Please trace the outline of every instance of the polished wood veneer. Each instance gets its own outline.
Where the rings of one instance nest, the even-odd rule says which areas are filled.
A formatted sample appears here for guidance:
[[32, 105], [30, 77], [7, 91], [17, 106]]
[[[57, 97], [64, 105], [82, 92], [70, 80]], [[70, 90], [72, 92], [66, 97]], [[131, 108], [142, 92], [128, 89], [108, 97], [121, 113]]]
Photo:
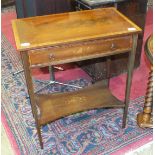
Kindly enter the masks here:
[[[22, 51], [23, 50], [27, 50], [40, 47], [52, 46], [53, 45], [55, 46], [61, 44], [65, 44], [69, 42], [74, 42], [83, 41], [100, 38], [106, 38], [112, 36], [112, 37], [120, 35], [123, 33], [125, 35], [139, 31], [140, 33], [141, 29], [132, 22], [127, 19], [123, 14], [119, 13], [116, 9], [112, 8], [107, 8], [102, 11], [103, 9], [90, 10], [68, 13], [52, 15], [32, 17], [32, 18], [17, 19], [13, 21], [13, 28], [14, 30], [16, 43], [18, 50]], [[128, 20], [128, 22], [125, 21]]]
[[47, 66], [48, 64], [55, 65], [64, 63], [68, 63], [72, 62], [81, 61], [87, 59], [97, 58], [109, 55], [113, 55], [113, 51], [114, 53], [117, 49], [118, 53], [117, 54], [126, 52], [127, 51], [131, 50], [132, 46], [132, 40], [131, 36], [127, 36], [123, 37], [119, 37], [110, 39], [99, 39], [88, 41], [83, 41], [82, 45], [81, 43], [72, 44], [64, 45], [60, 46], [62, 47], [57, 46], [55, 47], [41, 48], [37, 50], [31, 50], [29, 51], [29, 55], [30, 63], [32, 67], [41, 66]]
[[125, 106], [125, 104], [112, 95], [109, 89], [108, 89], [103, 86], [103, 82], [97, 82], [96, 84], [89, 86], [78, 91], [61, 93], [55, 94], [49, 95], [51, 94], [36, 95], [36, 102], [39, 108], [38, 115], [39, 121], [41, 125], [43, 125], [62, 117], [62, 116], [66, 116], [74, 113], [79, 112], [86, 110], [89, 110], [97, 108], [110, 107], [120, 108]]
[[[107, 8], [103, 9], [100, 9], [61, 14], [35, 17], [31, 18], [19, 19], [13, 21], [13, 29], [17, 47], [20, 52], [23, 64], [27, 86], [30, 98], [33, 115], [36, 123], [37, 131], [41, 147], [43, 149], [43, 144], [40, 130], [41, 126], [60, 118], [81, 111], [105, 107], [118, 108], [124, 108], [123, 121], [122, 126], [125, 128], [128, 109], [130, 91], [135, 57], [138, 33], [140, 33], [141, 29], [114, 8]], [[114, 97], [108, 88], [103, 86], [103, 82], [100, 82], [74, 92], [51, 94], [38, 94], [34, 93], [34, 90], [32, 78], [32, 73], [31, 69], [37, 67], [41, 67], [73, 62], [82, 61], [90, 59], [93, 61], [96, 58], [106, 57], [107, 61], [107, 66], [108, 70], [107, 75], [107, 79], [109, 79], [111, 64], [110, 56], [115, 56], [121, 53], [128, 53], [129, 60], [128, 61], [128, 73], [127, 77], [125, 99], [123, 102]]]

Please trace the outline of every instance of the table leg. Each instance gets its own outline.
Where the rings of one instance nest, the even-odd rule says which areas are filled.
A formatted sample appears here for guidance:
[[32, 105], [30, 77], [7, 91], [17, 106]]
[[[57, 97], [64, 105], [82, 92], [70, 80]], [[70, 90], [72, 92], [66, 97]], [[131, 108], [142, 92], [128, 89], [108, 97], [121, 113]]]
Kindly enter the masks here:
[[50, 81], [55, 81], [54, 71], [54, 67], [53, 66], [49, 66], [49, 71], [50, 77]]
[[38, 136], [41, 148], [43, 149], [43, 146], [41, 134], [40, 125], [38, 120], [38, 116], [37, 109], [34, 96], [34, 91], [32, 78], [32, 74], [31, 72], [29, 60], [28, 53], [26, 50], [25, 52], [21, 52], [22, 62], [23, 64], [25, 77], [27, 85], [28, 91], [30, 97], [30, 101], [32, 110], [33, 116], [34, 117], [37, 129]]
[[125, 101], [125, 106], [124, 110], [123, 119], [122, 127], [125, 128], [126, 124], [126, 122], [128, 111], [129, 101], [131, 86], [133, 71], [135, 59], [136, 48], [137, 46], [137, 41], [138, 35], [136, 34], [134, 35], [133, 36], [133, 42], [132, 49], [129, 53], [128, 67], [128, 71], [126, 85]]
[[106, 61], [108, 62], [106, 62], [107, 64], [107, 86], [109, 89], [110, 79], [110, 70], [111, 62], [111, 58], [109, 56]]
[[146, 127], [153, 128], [153, 121], [152, 114], [153, 98], [153, 70], [151, 67], [151, 72], [150, 70], [148, 81], [146, 94], [145, 99], [143, 112], [138, 114], [137, 117], [137, 122], [140, 127]]

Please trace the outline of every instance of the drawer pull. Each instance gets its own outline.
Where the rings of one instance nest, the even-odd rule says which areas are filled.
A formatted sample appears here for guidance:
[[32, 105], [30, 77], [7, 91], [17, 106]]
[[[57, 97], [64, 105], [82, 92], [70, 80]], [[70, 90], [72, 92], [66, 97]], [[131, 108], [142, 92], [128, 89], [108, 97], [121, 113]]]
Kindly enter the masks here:
[[49, 54], [49, 59], [51, 60], [52, 59], [53, 61], [54, 57], [54, 54]]
[[113, 50], [117, 49], [116, 48], [116, 45], [113, 43], [112, 43], [110, 48]]

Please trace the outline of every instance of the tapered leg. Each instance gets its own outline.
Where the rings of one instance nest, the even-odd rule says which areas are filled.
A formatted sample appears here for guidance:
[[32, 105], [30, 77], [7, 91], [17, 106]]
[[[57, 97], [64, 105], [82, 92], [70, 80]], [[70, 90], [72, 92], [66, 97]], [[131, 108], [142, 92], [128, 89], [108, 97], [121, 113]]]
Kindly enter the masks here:
[[38, 120], [38, 115], [37, 111], [36, 102], [34, 96], [34, 91], [32, 77], [30, 66], [29, 59], [27, 51], [23, 51], [22, 53], [21, 51], [22, 62], [23, 64], [25, 77], [27, 85], [28, 91], [30, 97], [30, 101], [32, 110], [33, 116], [34, 117], [37, 129], [38, 136], [41, 148], [43, 148], [43, 145], [41, 135], [40, 126]]
[[107, 86], [109, 89], [110, 77], [110, 70], [111, 62], [111, 58], [109, 56], [106, 61], [107, 61]]
[[36, 123], [37, 132], [40, 144], [41, 149], [43, 149], [43, 143], [41, 133], [41, 126], [40, 126]]
[[54, 71], [54, 67], [53, 66], [49, 66], [49, 71], [50, 77], [50, 81], [55, 81]]
[[36, 114], [37, 116], [36, 110], [34, 96], [34, 91], [32, 78], [32, 74], [30, 68], [29, 59], [27, 53], [27, 51], [23, 52], [21, 52], [21, 56], [23, 65], [25, 78], [27, 86], [28, 93], [30, 97], [30, 102], [33, 115], [34, 118]]
[[122, 127], [125, 128], [126, 124], [126, 122], [128, 111], [129, 100], [130, 94], [131, 85], [133, 72], [134, 64], [135, 60], [135, 56], [137, 44], [137, 40], [138, 36], [136, 33], [134, 36], [133, 34], [133, 44], [131, 52], [129, 52], [128, 68], [128, 72], [127, 77], [126, 86], [125, 101], [125, 106], [124, 110], [123, 119]]

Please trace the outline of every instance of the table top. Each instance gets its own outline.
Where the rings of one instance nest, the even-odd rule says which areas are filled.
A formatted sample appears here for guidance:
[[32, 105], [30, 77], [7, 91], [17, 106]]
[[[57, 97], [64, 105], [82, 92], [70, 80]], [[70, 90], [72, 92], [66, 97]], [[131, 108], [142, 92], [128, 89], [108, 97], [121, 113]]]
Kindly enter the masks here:
[[55, 14], [43, 16], [38, 16], [29, 18], [17, 19], [12, 21], [13, 30], [16, 42], [17, 49], [20, 51], [24, 51], [37, 48], [68, 43], [88, 40], [100, 38], [112, 37], [115, 36], [137, 33], [141, 32], [141, 29], [126, 17], [114, 8], [110, 7], [111, 8], [106, 8], [90, 10], [81, 11], [58, 14]]
[[153, 35], [150, 35], [146, 42], [145, 47], [145, 51], [146, 55], [148, 58], [151, 64], [153, 64]]

